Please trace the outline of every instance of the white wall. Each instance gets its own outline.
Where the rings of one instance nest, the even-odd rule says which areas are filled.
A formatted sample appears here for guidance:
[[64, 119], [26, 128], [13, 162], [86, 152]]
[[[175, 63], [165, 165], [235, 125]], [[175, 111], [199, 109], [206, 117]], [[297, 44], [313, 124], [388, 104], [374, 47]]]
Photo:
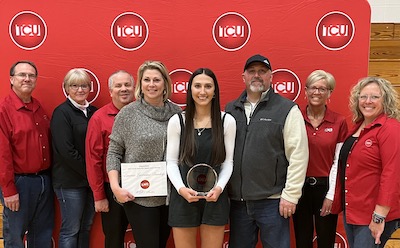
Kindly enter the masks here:
[[370, 4], [371, 8], [371, 23], [400, 23], [400, 0], [367, 0]]

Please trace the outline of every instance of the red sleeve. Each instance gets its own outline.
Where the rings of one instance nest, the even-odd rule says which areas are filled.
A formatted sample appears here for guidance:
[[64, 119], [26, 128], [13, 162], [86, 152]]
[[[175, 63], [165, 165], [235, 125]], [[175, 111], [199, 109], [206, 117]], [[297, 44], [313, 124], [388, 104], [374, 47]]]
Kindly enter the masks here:
[[102, 132], [100, 117], [96, 114], [89, 120], [88, 127], [86, 137], [86, 147], [85, 151], [86, 155], [86, 164], [87, 176], [89, 184], [93, 192], [95, 201], [101, 200], [106, 198], [104, 187], [104, 179], [103, 164], [105, 153], [106, 153], [104, 145], [104, 136]]
[[380, 156], [382, 160], [382, 171], [381, 175], [380, 180], [379, 192], [376, 204], [389, 207], [396, 206], [397, 202], [397, 196], [400, 189], [399, 187], [400, 175], [400, 123], [393, 119], [389, 119], [386, 123], [385, 127], [382, 127], [378, 136], [379, 140], [379, 146]]
[[10, 142], [11, 138], [12, 128], [11, 124], [8, 120], [5, 109], [1, 109], [0, 114], [0, 174], [0, 186], [2, 191], [3, 197], [6, 197], [14, 195], [18, 193], [14, 181], [14, 171], [13, 160], [12, 153], [13, 155], [12, 148]]

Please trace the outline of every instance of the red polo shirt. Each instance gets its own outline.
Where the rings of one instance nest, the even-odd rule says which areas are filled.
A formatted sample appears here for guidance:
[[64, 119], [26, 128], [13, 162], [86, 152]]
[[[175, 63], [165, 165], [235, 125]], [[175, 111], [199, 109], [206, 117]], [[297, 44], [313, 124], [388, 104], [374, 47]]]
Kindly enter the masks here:
[[50, 129], [50, 121], [39, 102], [33, 97], [31, 104], [25, 104], [12, 90], [0, 103], [0, 186], [4, 196], [6, 197], [14, 195], [18, 193], [14, 182], [14, 175], [24, 173], [35, 173], [49, 168], [51, 164]]
[[111, 102], [95, 112], [91, 118], [88, 125], [86, 137], [86, 147], [85, 151], [86, 155], [86, 167], [89, 184], [93, 192], [95, 201], [101, 200], [106, 198], [104, 187], [104, 182], [109, 182], [106, 166], [106, 158], [109, 145], [109, 136], [111, 133], [115, 117], [119, 111]]
[[309, 177], [328, 177], [333, 163], [335, 152], [337, 142], [338, 143], [344, 142], [348, 131], [346, 121], [344, 116], [332, 111], [326, 107], [325, 115], [320, 125], [316, 129], [312, 126], [306, 112], [306, 107], [302, 111], [305, 122], [308, 139], [309, 153], [309, 161], [306, 176]]
[[[342, 194], [345, 194], [346, 221], [350, 224], [363, 225], [370, 225], [371, 217], [376, 205], [388, 206], [391, 208], [385, 220], [389, 221], [400, 218], [400, 122], [387, 116], [382, 114], [362, 131], [352, 147], [347, 160], [345, 174], [345, 187], [342, 191], [341, 187], [336, 187], [334, 203], [335, 208], [342, 206]], [[353, 135], [361, 124], [360, 121], [349, 134]], [[341, 186], [339, 182], [337, 185]]]

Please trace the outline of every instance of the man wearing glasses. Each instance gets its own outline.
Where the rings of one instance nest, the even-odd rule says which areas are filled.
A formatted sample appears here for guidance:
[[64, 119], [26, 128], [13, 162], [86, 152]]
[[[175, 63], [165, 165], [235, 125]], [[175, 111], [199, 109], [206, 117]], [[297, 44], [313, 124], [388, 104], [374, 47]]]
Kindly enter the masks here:
[[52, 233], [54, 224], [53, 191], [51, 185], [49, 169], [51, 164], [50, 129], [50, 121], [38, 100], [32, 97], [32, 93], [36, 86], [37, 74], [37, 69], [34, 63], [29, 61], [18, 61], [11, 66], [10, 73], [11, 92], [0, 103], [0, 198], [4, 206], [3, 215], [3, 233], [5, 247], [25, 247], [23, 237], [27, 231], [28, 247], [47, 248], [52, 247]]

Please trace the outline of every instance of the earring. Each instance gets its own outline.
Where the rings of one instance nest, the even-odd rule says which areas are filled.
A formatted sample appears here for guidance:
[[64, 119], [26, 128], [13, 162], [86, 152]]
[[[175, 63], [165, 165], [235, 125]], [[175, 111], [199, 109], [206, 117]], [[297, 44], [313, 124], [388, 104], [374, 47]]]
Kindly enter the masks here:
[[163, 92], [163, 95], [167, 95], [165, 94], [167, 93], [165, 89]]

